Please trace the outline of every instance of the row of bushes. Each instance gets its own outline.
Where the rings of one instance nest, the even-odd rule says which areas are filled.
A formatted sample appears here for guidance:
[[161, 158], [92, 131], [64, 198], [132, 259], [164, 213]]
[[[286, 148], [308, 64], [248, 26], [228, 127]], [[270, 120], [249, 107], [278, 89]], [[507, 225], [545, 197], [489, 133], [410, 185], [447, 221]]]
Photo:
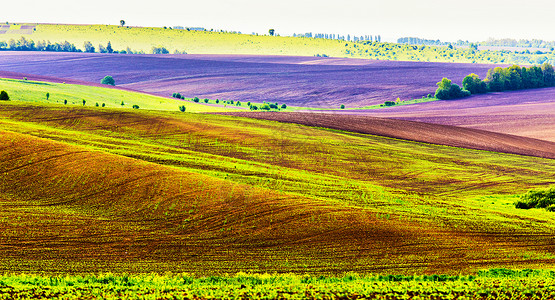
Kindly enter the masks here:
[[[0, 50], [21, 51], [41, 51], [64, 52], [81, 52], [92, 53], [99, 52], [97, 53], [144, 54], [142, 51], [133, 51], [128, 46], [126, 50], [117, 50], [113, 49], [110, 40], [105, 47], [100, 43], [96, 49], [90, 41], [85, 41], [83, 45], [83, 50], [78, 48], [73, 44], [66, 41], [59, 43], [52, 43], [49, 41], [39, 41], [35, 42], [32, 40], [22, 37], [18, 40], [11, 39], [7, 42], [4, 41], [0, 42]], [[162, 46], [158, 46], [156, 47], [152, 47], [151, 54], [170, 54], [169, 50]], [[187, 52], [175, 50], [173, 54], [187, 54]]]
[[521, 209], [540, 208], [544, 208], [550, 211], [555, 211], [555, 186], [545, 190], [532, 190], [521, 196], [519, 201], [515, 202], [515, 207]]
[[462, 82], [463, 86], [462, 90], [458, 85], [452, 83], [450, 79], [444, 78], [437, 83], [438, 87], [436, 91], [435, 97], [442, 100], [463, 98], [475, 94], [480, 94], [488, 92], [499, 92], [509, 90], [529, 89], [555, 86], [555, 71], [552, 65], [544, 62], [541, 66], [537, 65], [526, 68], [515, 65], [506, 68], [498, 67], [489, 69], [485, 80], [481, 80], [478, 75], [473, 73], [466, 76]]
[[281, 107], [277, 102], [275, 103], [267, 103], [265, 102], [259, 107], [256, 105], [251, 104], [251, 102], [248, 102], [247, 105], [249, 106], [250, 110], [264, 110], [269, 111], [273, 109], [278, 110], [281, 108], [282, 109], [286, 109], [287, 107], [287, 105], [286, 104], [282, 104]]
[[54, 43], [43, 41], [39, 41], [36, 43], [32, 40], [28, 40], [22, 37], [16, 41], [11, 38], [8, 42], [2, 41], [0, 43], [0, 50], [23, 51], [42, 51], [65, 52], [82, 52], [82, 50], [78, 49], [75, 45], [66, 41], [59, 43]]

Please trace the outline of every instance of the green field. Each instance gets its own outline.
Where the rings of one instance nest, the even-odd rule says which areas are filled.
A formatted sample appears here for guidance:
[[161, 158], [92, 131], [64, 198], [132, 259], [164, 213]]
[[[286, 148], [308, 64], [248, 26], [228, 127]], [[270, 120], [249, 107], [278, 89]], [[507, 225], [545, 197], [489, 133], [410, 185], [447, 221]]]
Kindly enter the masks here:
[[193, 102], [189, 99], [183, 101], [156, 96], [130, 91], [108, 88], [70, 84], [33, 81], [27, 80], [5, 79], [0, 79], [0, 89], [9, 91], [10, 99], [23, 102], [42, 104], [62, 104], [67, 101], [66, 105], [72, 106], [99, 107], [114, 108], [132, 108], [135, 104], [141, 109], [173, 111], [179, 111], [179, 106], [186, 105], [186, 112], [212, 112], [235, 111], [234, 106], [225, 107], [222, 105], [206, 105]]
[[98, 53], [99, 43], [105, 47], [109, 41], [115, 51], [123, 50], [135, 53], [152, 53], [153, 47], [165, 47], [170, 53], [209, 54], [248, 54], [265, 55], [320, 56], [361, 58], [381, 60], [427, 61], [440, 62], [541, 64], [545, 61], [555, 65], [555, 57], [553, 52], [543, 53], [517, 53], [508, 51], [476, 50], [465, 48], [457, 48], [451, 49], [441, 46], [422, 46], [391, 43], [353, 42], [336, 40], [295, 37], [241, 34], [222, 32], [178, 30], [169, 28], [135, 27], [104, 25], [67, 25], [37, 24], [35, 30], [25, 34], [16, 29], [20, 25], [11, 25], [12, 29], [5, 34], [0, 35], [0, 41], [4, 41], [8, 47], [11, 39], [18, 41], [23, 36], [26, 40], [41, 41], [48, 41], [62, 43], [66, 41], [73, 44], [79, 49], [83, 49], [86, 41], [90, 41]]
[[283, 274], [251, 274], [241, 273], [230, 276], [195, 277], [188, 274], [142, 275], [88, 274], [76, 276], [64, 276], [10, 275], [0, 276], [0, 298], [78, 298], [97, 299], [120, 298], [161, 299], [336, 299], [368, 299], [479, 299], [488, 298], [501, 299], [550, 299], [554, 297], [555, 278], [553, 273], [533, 270], [514, 271], [502, 269], [481, 272], [475, 276], [448, 276], [440, 275], [400, 276], [366, 275], [350, 274], [340, 277], [315, 277], [307, 275]]

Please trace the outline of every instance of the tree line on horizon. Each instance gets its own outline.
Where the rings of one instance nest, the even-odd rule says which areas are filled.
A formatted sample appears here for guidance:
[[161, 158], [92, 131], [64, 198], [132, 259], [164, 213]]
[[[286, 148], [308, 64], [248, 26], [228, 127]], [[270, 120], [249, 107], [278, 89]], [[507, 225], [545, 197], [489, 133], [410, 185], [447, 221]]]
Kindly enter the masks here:
[[481, 80], [478, 75], [473, 73], [466, 76], [462, 82], [463, 87], [462, 89], [456, 84], [452, 83], [452, 81], [446, 78], [437, 83], [438, 87], [435, 94], [436, 98], [444, 100], [468, 97], [472, 94], [481, 94], [489, 92], [500, 92], [510, 90], [531, 89], [536, 88], [551, 87], [555, 86], [555, 71], [553, 66], [547, 62], [540, 65], [535, 65], [527, 68], [514, 65], [505, 68], [499, 67], [489, 69], [485, 79]]
[[459, 40], [453, 43], [449, 42], [445, 42], [438, 39], [437, 40], [425, 39], [417, 37], [402, 37], [397, 39], [397, 43], [401, 44], [422, 45], [429, 45], [444, 46], [452, 44], [459, 46], [469, 46], [473, 44], [480, 46], [506, 47], [535, 48], [546, 48], [550, 51], [555, 51], [555, 41], [546, 41], [539, 39], [531, 39], [533, 40], [522, 39], [518, 40], [509, 38], [502, 39], [498, 39], [490, 38], [488, 40], [480, 42], [472, 42]]
[[[82, 49], [77, 48], [74, 44], [65, 41], [61, 43], [52, 43], [49, 41], [42, 41], [34, 42], [33, 40], [22, 37], [18, 40], [11, 39], [7, 42], [3, 41], [0, 42], [0, 51], [37, 51], [60, 52], [75, 52], [98, 53], [131, 54], [146, 54], [142, 51], [134, 51], [127, 47], [126, 50], [114, 50], [109, 40], [105, 46], [100, 43], [96, 49], [90, 41], [85, 41]], [[170, 53], [165, 46], [153, 46], [150, 54], [168, 54]], [[175, 50], [173, 54], [187, 54], [187, 52]]]

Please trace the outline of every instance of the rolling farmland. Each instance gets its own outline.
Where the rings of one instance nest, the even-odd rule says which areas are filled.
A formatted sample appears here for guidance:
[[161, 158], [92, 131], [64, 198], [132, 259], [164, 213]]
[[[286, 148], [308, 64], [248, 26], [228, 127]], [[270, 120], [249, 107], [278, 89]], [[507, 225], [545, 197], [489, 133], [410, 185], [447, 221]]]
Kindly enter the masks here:
[[[167, 97], [176, 91], [187, 97], [195, 97], [260, 103], [264, 101], [284, 103], [290, 106], [319, 108], [335, 108], [334, 113], [340, 113], [388, 117], [447, 125], [452, 125], [541, 139], [555, 142], [555, 110], [553, 88], [526, 90], [480, 95], [454, 101], [441, 101], [368, 110], [355, 108], [378, 104], [388, 101], [416, 99], [434, 93], [438, 81], [444, 76], [459, 82], [468, 74], [476, 72], [482, 79], [491, 65], [402, 62], [331, 58], [227, 55], [163, 55], [159, 56], [57, 53], [39, 53], [5, 52], [0, 58], [0, 69], [4, 70], [5, 76], [20, 79], [25, 76], [39, 80], [45, 76], [50, 81], [63, 82], [66, 78], [87, 84], [98, 85], [101, 78], [108, 74], [114, 76], [118, 88], [125, 88]], [[347, 110], [338, 110], [340, 104], [346, 104]], [[5, 73], [6, 71], [17, 72], [22, 74]]]
[[519, 194], [531, 188], [552, 185], [553, 160], [425, 144], [351, 132], [227, 116], [124, 110], [120, 109], [20, 103], [14, 102], [0, 106], [2, 137], [2, 242], [9, 247], [2, 249], [2, 271], [16, 271], [24, 264], [28, 269], [46, 272], [88, 272], [115, 271], [137, 272], [166, 271], [211, 274], [221, 272], [291, 272], [332, 274], [346, 271], [392, 273], [433, 273], [470, 272], [489, 267], [536, 267], [552, 262], [550, 236], [553, 214], [545, 211], [515, 209], [513, 203]]
[[0, 56], [0, 70], [64, 78], [70, 78], [97, 84], [106, 75], [112, 75], [118, 86], [165, 96], [178, 92], [188, 97], [238, 100], [245, 103], [249, 101], [260, 103], [264, 101], [284, 103], [291, 106], [337, 108], [343, 103], [348, 107], [360, 107], [392, 101], [399, 97], [403, 100], [418, 98], [434, 93], [437, 83], [444, 76], [461, 82], [463, 77], [474, 72], [484, 78], [491, 65], [375, 61], [367, 60], [303, 57], [279, 57], [212, 55], [114, 55], [100, 54], [9, 52]]
[[[61, 297], [226, 298], [323, 298], [495, 297], [552, 298], [554, 272], [545, 269], [555, 264], [553, 237], [555, 213], [542, 209], [516, 209], [515, 202], [529, 189], [545, 189], [555, 184], [555, 107], [554, 88], [486, 94], [465, 99], [369, 109], [386, 101], [419, 99], [435, 90], [435, 83], [445, 76], [458, 83], [470, 72], [483, 77], [491, 65], [432, 63], [292, 56], [222, 55], [129, 55], [117, 54], [0, 52], [0, 89], [9, 92], [11, 101], [0, 101], [0, 297]], [[291, 106], [279, 112], [249, 112], [246, 105], [214, 104], [214, 99], [259, 103], [266, 101]], [[116, 87], [98, 84], [106, 74], [115, 77]], [[211, 99], [209, 104], [191, 102], [192, 97]], [[177, 91], [188, 99], [180, 100], [168, 97]], [[85, 36], [69, 27], [75, 41]], [[5, 29], [31, 31], [31, 27]], [[193, 33], [201, 40], [206, 33]], [[94, 38], [104, 38], [104, 30]]]

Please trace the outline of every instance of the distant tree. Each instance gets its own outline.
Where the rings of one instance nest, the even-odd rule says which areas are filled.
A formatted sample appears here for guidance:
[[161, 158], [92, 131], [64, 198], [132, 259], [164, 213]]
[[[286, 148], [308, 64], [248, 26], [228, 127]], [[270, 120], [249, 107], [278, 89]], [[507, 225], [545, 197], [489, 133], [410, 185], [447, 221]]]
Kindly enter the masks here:
[[505, 83], [505, 88], [509, 90], [514, 90], [521, 89], [523, 85], [521, 76], [522, 70], [520, 66], [516, 65], [511, 65], [507, 70], [507, 79]]
[[209, 99], [204, 99], [205, 104], [206, 103], [209, 103]]
[[115, 81], [112, 76], [108, 75], [106, 76], [101, 80], [101, 84], [110, 85], [115, 86]]
[[340, 109], [345, 109], [345, 105], [343, 104], [341, 104], [340, 107]]
[[85, 106], [86, 102], [87, 101], [83, 99], [82, 101], [82, 105]]
[[10, 100], [8, 93], [6, 91], [2, 90], [1, 92], [0, 90], [0, 100], [2, 100], [6, 101]]
[[68, 100], [64, 99], [64, 105], [67, 105], [67, 101]]
[[162, 46], [158, 47], [153, 47], [152, 50], [152, 54], [169, 54], [169, 52], [165, 47], [161, 47]]
[[186, 108], [184, 105], [180, 105], [182, 106], [179, 106], [179, 110], [182, 112], [185, 112]]
[[123, 107], [125, 105], [123, 100], [122, 100], [120, 105]]
[[98, 47], [99, 53], [107, 53], [107, 51], [105, 47], [101, 44], [100, 43]]
[[503, 91], [505, 88], [505, 82], [507, 81], [505, 71], [504, 69], [500, 67], [495, 67], [497, 68], [489, 69], [485, 80], [487, 85], [488, 91], [496, 92]]
[[84, 45], [85, 52], [89, 53], [93, 53], [95, 52], [95, 48], [94, 47], [90, 41], [86, 41], [85, 40]]
[[269, 32], [270, 36], [273, 36], [275, 31], [274, 29], [269, 29]]
[[456, 84], [453, 84], [452, 81], [446, 78], [444, 78], [439, 82], [437, 84], [438, 87], [435, 94], [436, 98], [443, 100], [463, 98], [464, 97], [470, 96], [471, 93], [468, 90], [462, 89]]
[[133, 109], [139, 109], [139, 106], [135, 104], [135, 105], [132, 106]]
[[472, 74], [466, 76], [463, 80], [462, 85], [463, 83], [463, 88], [467, 90], [473, 94], [477, 94], [486, 93], [487, 91], [487, 87], [484, 81], [481, 80], [476, 74], [472, 73]]
[[268, 112], [271, 108], [270, 105], [269, 105], [265, 103], [259, 107], [261, 108], [259, 109], [264, 110], [268, 110]]
[[282, 104], [281, 107], [281, 109], [286, 109], [287, 107], [287, 105], [286, 104]]
[[544, 84], [546, 86], [554, 86], [555, 84], [555, 74], [554, 69], [552, 65], [546, 62], [541, 65], [541, 69], [543, 74]]
[[125, 24], [125, 20], [120, 20], [120, 24], [122, 28]]
[[101, 103], [103, 104], [100, 106], [105, 107], [105, 103]]
[[46, 96], [46, 100], [49, 100], [49, 97], [50, 95], [47, 91]]
[[197, 103], [201, 100], [197, 97], [194, 97], [193, 100], [193, 101]]
[[219, 99], [216, 99], [215, 103], [217, 104], [221, 101]]
[[99, 107], [99, 103], [98, 102], [94, 105], [97, 107]]
[[106, 47], [106, 51], [109, 53], [113, 53], [114, 52], [112, 48], [111, 43], [109, 40]]

